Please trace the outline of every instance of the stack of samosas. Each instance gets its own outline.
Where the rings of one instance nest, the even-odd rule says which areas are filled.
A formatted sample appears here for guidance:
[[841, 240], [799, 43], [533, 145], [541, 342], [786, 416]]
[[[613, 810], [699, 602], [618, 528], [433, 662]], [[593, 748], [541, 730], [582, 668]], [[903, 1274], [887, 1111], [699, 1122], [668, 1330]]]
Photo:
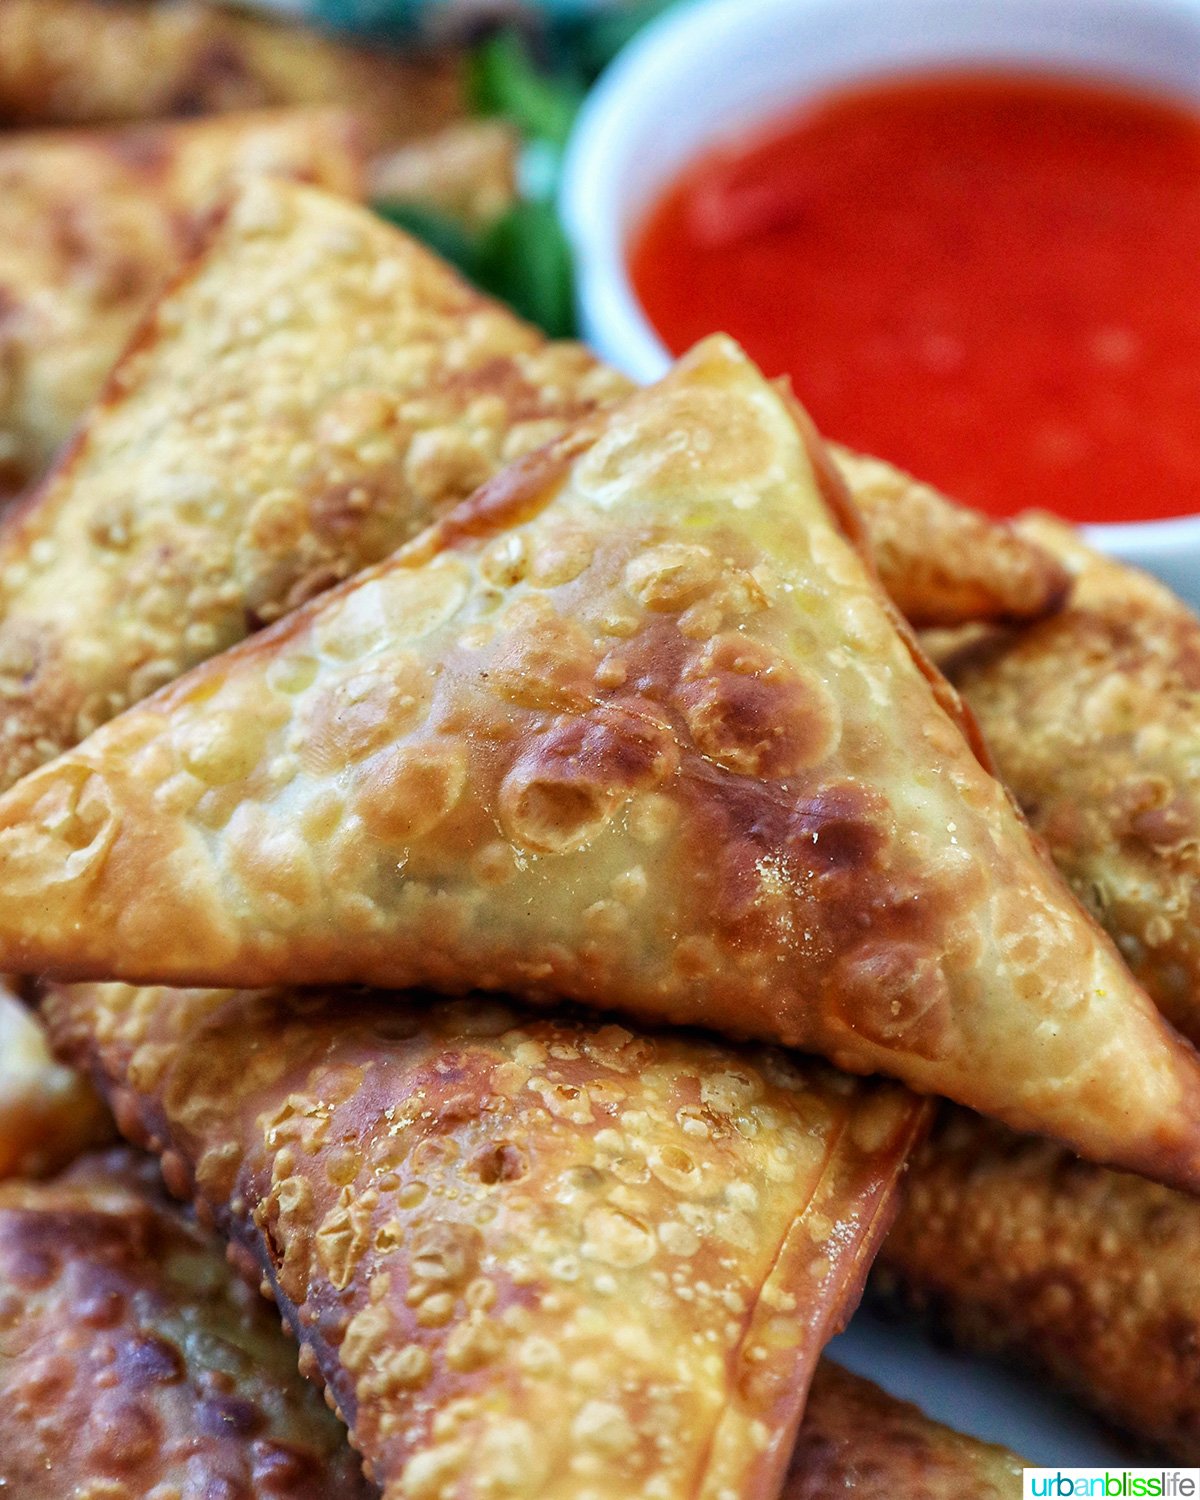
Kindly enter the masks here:
[[487, 221], [509, 204], [514, 194], [514, 138], [501, 124], [465, 118], [462, 67], [454, 56], [392, 56], [193, 0], [3, 0], [0, 4], [0, 196], [6, 206], [0, 256], [0, 497], [18, 494], [39, 476], [103, 386], [105, 378], [157, 293], [206, 237], [211, 219], [237, 182], [254, 174], [293, 178], [354, 199], [368, 196], [428, 205], [469, 223]]
[[[1, 2], [0, 110], [9, 121], [106, 129], [2, 138], [0, 168], [22, 218], [0, 258], [9, 355], [0, 422], [14, 486], [50, 467], [0, 525], [0, 970], [14, 977], [0, 1004], [0, 1480], [16, 1496], [368, 1495], [404, 1500], [747, 1500], [1019, 1494], [1020, 1460], [944, 1428], [820, 1358], [867, 1281], [966, 1343], [1030, 1360], [1162, 1455], [1200, 1452], [1189, 1256], [1200, 1167], [1196, 892], [1200, 622], [1156, 584], [1093, 554], [1056, 522], [982, 518], [873, 458], [825, 447], [793, 399], [718, 335], [640, 392], [577, 346], [546, 340], [352, 199], [385, 179], [472, 218], [504, 192], [503, 143], [455, 126], [433, 146], [396, 144], [453, 114], [452, 63], [381, 60], [196, 6]], [[92, 78], [56, 27], [69, 10], [162, 65]], [[111, 126], [168, 113], [248, 109], [219, 119]], [[84, 273], [50, 252], [76, 224]], [[238, 65], [193, 67], [201, 35]], [[363, 115], [376, 67], [393, 108]], [[939, 672], [913, 632], [935, 628]]]

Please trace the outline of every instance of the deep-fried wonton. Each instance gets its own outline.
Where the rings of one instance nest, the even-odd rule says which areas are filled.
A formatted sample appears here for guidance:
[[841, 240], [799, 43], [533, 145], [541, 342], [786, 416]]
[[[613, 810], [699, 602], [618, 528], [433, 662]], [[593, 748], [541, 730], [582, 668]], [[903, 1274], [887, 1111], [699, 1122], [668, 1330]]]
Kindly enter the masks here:
[[162, 691], [0, 797], [0, 964], [18, 971], [167, 983], [361, 983], [511, 990], [538, 999], [577, 998], [651, 1022], [688, 1022], [819, 1051], [855, 1071], [881, 1071], [1062, 1139], [1088, 1154], [1179, 1183], [1200, 1184], [1200, 1064], [1131, 980], [1109, 942], [1062, 885], [959, 729], [948, 689], [917, 654], [835, 518], [836, 485], [796, 412], [727, 339], [702, 344], [665, 380], [516, 465], [405, 550]]
[[1056, 549], [1077, 574], [1069, 605], [1060, 615], [1020, 634], [991, 640], [954, 662], [951, 670], [978, 718], [1005, 779], [1081, 899], [1116, 939], [1133, 971], [1174, 1025], [1200, 1043], [1200, 620], [1163, 586], [1136, 569], [1093, 552], [1067, 527], [1046, 518], [1027, 518], [1021, 527], [1040, 544]]
[[366, 1500], [370, 1492], [340, 1426], [296, 1372], [295, 1353], [263, 1299], [231, 1274], [219, 1249], [156, 1191], [145, 1167], [125, 1151], [86, 1158], [55, 1182], [0, 1184], [0, 1491], [23, 1500], [63, 1500], [67, 1497], [269, 1496], [276, 1500]]
[[767, 1049], [738, 1049], [680, 1032], [639, 1036], [617, 1025], [523, 1014], [497, 1002], [372, 994], [184, 992], [87, 985], [52, 993], [46, 1003], [57, 1040], [110, 1090], [124, 1130], [161, 1152], [168, 1184], [195, 1199], [265, 1275], [378, 1482], [398, 1500], [460, 1500], [484, 1494], [770, 1500], [778, 1493], [817, 1354], [854, 1303], [925, 1106], [895, 1086], [855, 1081]]
[[0, 200], [3, 204], [3, 232], [0, 236], [0, 486], [15, 491], [39, 474], [102, 387], [107, 374], [154, 297], [194, 250], [213, 206], [241, 175], [261, 172], [319, 183], [334, 192], [358, 195], [363, 189], [363, 155], [352, 116], [325, 109], [270, 112], [103, 132], [63, 132], [0, 137]]
[[835, 446], [832, 452], [866, 523], [876, 564], [896, 604], [915, 627], [928, 628], [978, 621], [1026, 621], [1052, 613], [1061, 603], [1071, 582], [1069, 572], [1054, 556], [1012, 525], [950, 502], [936, 490], [880, 460]]
[[433, 130], [462, 111], [460, 66], [451, 58], [404, 58], [348, 45], [292, 23], [279, 24], [198, 0], [0, 0], [0, 123], [23, 125], [116, 123], [288, 105], [337, 104], [355, 108], [381, 144]]
[[1022, 1461], [1007, 1450], [961, 1434], [930, 1420], [917, 1407], [889, 1396], [873, 1384], [847, 1372], [829, 1360], [822, 1360], [815, 1374], [789, 1473], [779, 1500], [954, 1500], [1018, 1500], [1022, 1492]]
[[881, 1294], [922, 1311], [940, 1332], [972, 1350], [1002, 1354], [1056, 1380], [1112, 1421], [1185, 1464], [1200, 1460], [1200, 1200], [1133, 1177], [1095, 1167], [1046, 1142], [1019, 1136], [961, 1110], [948, 1110], [927, 1145], [917, 1151], [907, 1181], [901, 1213], [877, 1263], [876, 1284]]
[[39, 1023], [16, 995], [0, 980], [0, 1179], [13, 1175], [36, 1176], [62, 1166], [86, 1146], [106, 1141], [113, 1131], [105, 1108], [85, 1080], [52, 1058]]

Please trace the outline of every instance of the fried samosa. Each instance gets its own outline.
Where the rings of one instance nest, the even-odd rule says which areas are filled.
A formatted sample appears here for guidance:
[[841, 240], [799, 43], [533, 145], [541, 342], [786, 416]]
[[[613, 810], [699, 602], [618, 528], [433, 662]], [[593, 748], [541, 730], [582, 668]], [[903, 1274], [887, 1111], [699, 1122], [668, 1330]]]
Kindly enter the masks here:
[[1070, 573], [1058, 559], [1014, 526], [952, 503], [938, 491], [882, 461], [835, 445], [830, 449], [866, 523], [876, 565], [901, 613], [917, 628], [938, 628], [970, 622], [1030, 621], [1059, 609], [1070, 587]]
[[364, 154], [354, 119], [341, 111], [325, 109], [269, 112], [104, 132], [61, 132], [0, 137], [0, 199], [5, 207], [0, 242], [0, 486], [15, 492], [40, 473], [99, 390], [151, 300], [197, 247], [212, 208], [241, 175], [259, 172], [316, 182], [335, 192], [358, 196], [364, 188]]
[[1194, 1041], [1200, 1042], [1200, 620], [1162, 585], [1134, 568], [1096, 554], [1069, 528], [1048, 518], [1028, 518], [1020, 524], [1040, 544], [1056, 550], [1076, 574], [1068, 609], [1024, 632], [989, 639], [952, 661], [949, 667], [980, 722], [1000, 770], [1077, 894], [1115, 938], [1131, 968], [1169, 1019]]
[[851, 1309], [889, 1213], [889, 1198], [927, 1107], [895, 1085], [859, 1082], [767, 1049], [739, 1049], [681, 1032], [639, 1036], [615, 1024], [529, 1015], [488, 999], [448, 1002], [402, 995], [142, 990], [102, 985], [53, 990], [45, 1002], [57, 1042], [108, 1089], [124, 1131], [161, 1153], [169, 1186], [196, 1201], [268, 1280], [376, 1479], [388, 1495], [446, 1500], [491, 1493], [771, 1500], [779, 1490], [817, 1354]]
[[0, 1490], [23, 1500], [63, 1500], [67, 1497], [268, 1496], [283, 1500], [363, 1500], [371, 1494], [339, 1424], [296, 1370], [295, 1353], [262, 1298], [230, 1273], [220, 1248], [185, 1219], [154, 1186], [155, 1169], [125, 1150], [86, 1157], [55, 1182], [0, 1184]]
[[[557, 435], [570, 421], [629, 391], [628, 384], [571, 344], [548, 345], [534, 331], [466, 288], [447, 268], [373, 216], [312, 190], [259, 182], [243, 197], [202, 260], [167, 296], [55, 474], [23, 511], [0, 528], [0, 788], [70, 745], [122, 708], [331, 584], [384, 556], [515, 456]], [[890, 546], [883, 550], [884, 584], [902, 595], [910, 559]], [[873, 487], [865, 496], [868, 533], [877, 504]], [[959, 525], [949, 502], [942, 502], [947, 529]]]
[[1147, 1445], [1186, 1464], [1200, 1463], [1200, 1285], [1195, 1272], [1200, 1254], [1200, 1200], [1133, 1177], [1089, 1165], [1047, 1142], [1020, 1136], [964, 1111], [947, 1109], [929, 1142], [915, 1153], [898, 1219], [878, 1259], [874, 1287], [880, 1297], [924, 1314], [937, 1333], [972, 1351], [1002, 1355], [1052, 1379]]
[[463, 112], [461, 65], [451, 57], [402, 57], [345, 44], [293, 23], [280, 24], [199, 0], [0, 0], [0, 124], [24, 126], [120, 123], [280, 106], [322, 104], [348, 105], [359, 111], [380, 144], [432, 131]]
[[849, 1373], [829, 1360], [822, 1360], [815, 1374], [787, 1480], [781, 1492], [781, 1500], [925, 1500], [1018, 1500], [1022, 1493], [1022, 1461], [1007, 1450], [961, 1434], [930, 1420], [917, 1407], [893, 1398], [868, 1381]]
[[52, 1058], [39, 1023], [15, 992], [0, 980], [0, 1179], [15, 1175], [35, 1177], [61, 1167], [89, 1145], [105, 1143], [114, 1134], [108, 1113], [92, 1088], [79, 1075]]
[[689, 1023], [820, 1052], [853, 1071], [881, 1071], [1058, 1137], [1085, 1153], [1179, 1183], [1200, 1183], [1200, 1064], [1129, 977], [1112, 946], [1061, 883], [960, 731], [949, 689], [921, 658], [835, 518], [844, 499], [800, 415], [727, 339], [704, 343], [665, 380], [517, 464], [401, 552], [167, 688], [0, 797], [0, 964], [16, 971], [158, 983], [347, 983], [507, 990], [543, 1000], [574, 998], [653, 1023]]
[[160, 303], [63, 462], [30, 503], [0, 527], [0, 783], [6, 785], [132, 702], [334, 582], [381, 558], [502, 466], [627, 387], [574, 345], [554, 345], [472, 290], [438, 260], [368, 212], [313, 190], [264, 180], [248, 185], [206, 254]]

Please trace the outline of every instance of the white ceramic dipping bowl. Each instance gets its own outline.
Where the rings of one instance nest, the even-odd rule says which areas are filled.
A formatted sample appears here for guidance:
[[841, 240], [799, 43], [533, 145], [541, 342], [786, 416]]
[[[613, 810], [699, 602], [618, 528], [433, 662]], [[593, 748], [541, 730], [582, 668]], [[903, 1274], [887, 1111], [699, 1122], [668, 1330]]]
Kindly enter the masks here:
[[[657, 378], [670, 357], [642, 311], [629, 279], [626, 256], [628, 239], [663, 189], [705, 146], [786, 112], [816, 92], [876, 76], [956, 66], [1010, 66], [1140, 85], [1200, 105], [1200, 0], [689, 0], [643, 32], [604, 75], [582, 112], [567, 150], [562, 191], [562, 213], [577, 259], [584, 335], [603, 357], [639, 380]], [[1194, 605], [1200, 606], [1200, 520], [1200, 514], [1170, 520], [1091, 526], [1088, 535], [1102, 548], [1158, 574]]]

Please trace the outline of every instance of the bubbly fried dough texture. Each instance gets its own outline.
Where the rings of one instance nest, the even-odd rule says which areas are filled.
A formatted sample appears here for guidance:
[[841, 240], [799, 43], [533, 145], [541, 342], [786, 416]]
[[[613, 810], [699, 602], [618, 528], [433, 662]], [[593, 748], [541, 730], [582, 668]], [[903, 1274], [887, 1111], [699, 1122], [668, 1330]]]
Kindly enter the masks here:
[[821, 1360], [813, 1380], [789, 1475], [781, 1492], [781, 1500], [876, 1500], [1016, 1500], [1022, 1494], [1022, 1461], [1007, 1450], [958, 1433], [928, 1418], [916, 1406], [903, 1402], [827, 1360]]
[[549, 345], [533, 330], [468, 288], [449, 268], [364, 209], [293, 183], [256, 181], [243, 192], [208, 252], [159, 304], [62, 463], [32, 501], [0, 527], [0, 785], [7, 785], [153, 689], [334, 582], [382, 557], [503, 465], [627, 387], [574, 345]]
[[416, 203], [442, 211], [471, 226], [485, 225], [514, 203], [517, 192], [516, 173], [519, 138], [515, 130], [503, 121], [474, 119], [455, 123], [428, 137], [404, 145], [374, 159], [369, 172], [369, 194], [373, 200]]
[[1198, 1182], [1200, 1064], [1132, 981], [1106, 938], [1068, 893], [962, 735], [946, 685], [919, 656], [830, 510], [840, 493], [792, 410], [728, 339], [703, 344], [666, 380], [512, 468], [406, 550], [163, 691], [0, 798], [0, 964], [21, 972], [157, 983], [359, 983], [504, 990], [542, 1000], [577, 998], [655, 1023], [681, 1021], [821, 1052], [853, 1071], [880, 1071], [1064, 1139], [1083, 1152], [1183, 1183]]
[[835, 446], [831, 451], [864, 517], [877, 567], [898, 607], [915, 628], [950, 626], [973, 621], [1009, 622], [1034, 620], [1054, 612], [1062, 603], [1070, 586], [1070, 574], [1056, 556], [1010, 523], [999, 521], [952, 502], [936, 490], [878, 459]]
[[15, 994], [0, 980], [0, 1179], [14, 1175], [34, 1177], [61, 1167], [85, 1147], [106, 1142], [112, 1135], [111, 1119], [94, 1090], [77, 1073], [53, 1060], [38, 1021]]
[[1077, 893], [1115, 938], [1131, 968], [1172, 1023], [1200, 1043], [1200, 620], [1160, 584], [1141, 572], [1091, 551], [1070, 528], [1046, 518], [1027, 518], [1021, 526], [1040, 543], [1055, 547], [1076, 573], [1068, 609], [1026, 632], [985, 642], [950, 666], [984, 730], [1005, 779]]
[[1003, 1355], [1052, 1378], [1116, 1424], [1185, 1464], [1200, 1462], [1200, 1293], [1195, 1272], [1200, 1249], [1200, 1205], [1194, 1197], [1084, 1163], [1047, 1142], [1017, 1135], [963, 1111], [947, 1110], [927, 1145], [915, 1153], [899, 1216], [877, 1263], [875, 1286], [882, 1297], [922, 1312], [939, 1333], [974, 1351]]
[[0, 197], [5, 209], [0, 245], [0, 480], [14, 491], [39, 474], [92, 400], [149, 304], [184, 259], [196, 251], [212, 208], [241, 175], [260, 172], [315, 182], [334, 192], [358, 196], [363, 188], [363, 152], [354, 118], [335, 109], [262, 112], [180, 124], [159, 124], [104, 132], [86, 131], [0, 136]]
[[[448, 268], [373, 216], [309, 189], [259, 182], [243, 196], [206, 254], [163, 300], [52, 477], [0, 531], [0, 788], [74, 744], [127, 705], [398, 546], [515, 457], [559, 435], [570, 422], [628, 392], [630, 386], [574, 345], [554, 344], [468, 289]], [[65, 362], [29, 353], [24, 361], [69, 391]], [[884, 548], [883, 582], [902, 595], [905, 582], [888, 568], [909, 565]], [[25, 424], [55, 423], [47, 410]]]
[[129, 1152], [89, 1156], [55, 1182], [0, 1184], [0, 1488], [24, 1500], [60, 1500], [69, 1496], [220, 1496], [289, 1500], [366, 1500], [371, 1492], [337, 1422], [296, 1370], [294, 1348], [282, 1337], [268, 1305], [228, 1269], [221, 1250], [171, 1206]]
[[361, 114], [379, 142], [395, 141], [435, 129], [463, 111], [459, 64], [453, 58], [405, 58], [347, 45], [291, 23], [278, 24], [194, 0], [0, 0], [0, 122], [20, 126], [118, 123], [288, 105], [350, 104]]
[[617, 1025], [524, 1014], [487, 999], [452, 1002], [375, 993], [169, 991], [100, 985], [53, 991], [46, 1001], [58, 1042], [108, 1088], [123, 1129], [161, 1154], [168, 1184], [197, 1201], [263, 1270], [386, 1496], [462, 1500], [479, 1495], [774, 1499], [785, 1470], [815, 1358], [854, 1303], [885, 1222], [892, 1190], [928, 1106], [893, 1085], [863, 1083], [767, 1049], [739, 1049], [680, 1033], [638, 1036]]

